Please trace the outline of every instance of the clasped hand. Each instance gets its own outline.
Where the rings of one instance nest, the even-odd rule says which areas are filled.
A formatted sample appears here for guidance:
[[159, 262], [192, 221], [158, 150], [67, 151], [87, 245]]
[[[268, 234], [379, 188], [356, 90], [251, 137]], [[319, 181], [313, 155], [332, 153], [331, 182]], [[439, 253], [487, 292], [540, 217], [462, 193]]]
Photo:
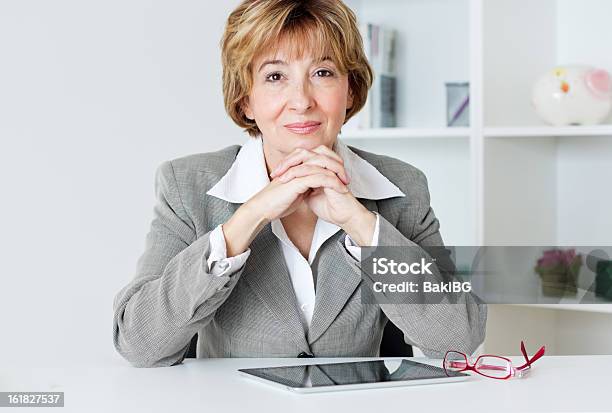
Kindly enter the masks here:
[[252, 198], [249, 202], [258, 206], [267, 220], [271, 221], [292, 214], [304, 201], [319, 218], [343, 228], [351, 220], [368, 212], [349, 190], [347, 186], [350, 180], [344, 168], [344, 162], [341, 157], [323, 144], [312, 150], [298, 148], [284, 158], [270, 175], [271, 181], [266, 187]]

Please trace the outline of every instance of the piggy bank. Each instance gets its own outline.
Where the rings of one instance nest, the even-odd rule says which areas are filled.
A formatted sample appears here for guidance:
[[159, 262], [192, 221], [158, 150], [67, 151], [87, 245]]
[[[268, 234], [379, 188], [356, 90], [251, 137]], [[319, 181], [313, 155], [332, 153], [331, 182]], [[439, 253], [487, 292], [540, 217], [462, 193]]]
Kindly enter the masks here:
[[546, 122], [554, 126], [575, 125], [593, 125], [601, 123], [608, 115], [612, 106], [612, 95], [610, 75], [607, 71], [584, 65], [568, 65], [557, 67], [540, 77], [533, 87], [532, 103], [539, 116]]

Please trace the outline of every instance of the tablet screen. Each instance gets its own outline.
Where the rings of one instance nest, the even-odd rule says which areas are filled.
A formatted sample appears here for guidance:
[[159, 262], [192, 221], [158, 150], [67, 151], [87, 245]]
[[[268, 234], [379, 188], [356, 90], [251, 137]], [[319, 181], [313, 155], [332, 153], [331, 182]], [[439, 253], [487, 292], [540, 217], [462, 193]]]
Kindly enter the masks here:
[[239, 371], [294, 388], [316, 387], [342, 385], [402, 381], [409, 381], [429, 379], [435, 379], [464, 376], [469, 376], [463, 373], [455, 372], [447, 373], [441, 368], [404, 359], [399, 360], [376, 360], [372, 361], [306, 365], [302, 366], [289, 366], [266, 368], [240, 369]]

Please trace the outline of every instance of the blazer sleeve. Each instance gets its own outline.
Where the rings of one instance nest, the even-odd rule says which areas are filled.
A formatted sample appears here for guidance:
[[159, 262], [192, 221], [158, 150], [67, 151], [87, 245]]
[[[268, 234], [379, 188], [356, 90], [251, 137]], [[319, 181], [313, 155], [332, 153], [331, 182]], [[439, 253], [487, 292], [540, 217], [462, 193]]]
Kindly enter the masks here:
[[[471, 355], [484, 340], [486, 328], [487, 306], [475, 294], [463, 292], [454, 294], [453, 303], [419, 304], [380, 304], [382, 311], [403, 332], [407, 342], [420, 348], [427, 357], [434, 358], [443, 358], [446, 351], [452, 349]], [[415, 180], [411, 182], [412, 188], [406, 191], [412, 199], [410, 203], [406, 202], [395, 226], [383, 216], [379, 215], [380, 222], [378, 246], [413, 247], [402, 249], [401, 254], [407, 257], [401, 259], [406, 262], [417, 262], [421, 257], [429, 259], [429, 254], [424, 250], [428, 247], [439, 247], [444, 245], [439, 230], [439, 223], [430, 204], [430, 198], [426, 176], [419, 170]], [[432, 281], [443, 281], [447, 280], [435, 269]], [[361, 272], [361, 262], [352, 267]]]
[[210, 253], [210, 231], [196, 239], [195, 228], [182, 204], [171, 161], [166, 161], [158, 167], [155, 176], [155, 191], [157, 200], [154, 209], [154, 217], [145, 241], [145, 250], [138, 260], [136, 266], [136, 273], [132, 280], [116, 294], [113, 304], [113, 339], [116, 350], [135, 367], [158, 367], [181, 364], [189, 347], [191, 339], [202, 328], [210, 322], [216, 310], [228, 297], [244, 269], [244, 262], [237, 267], [224, 268], [221, 275], [210, 273], [208, 261]]

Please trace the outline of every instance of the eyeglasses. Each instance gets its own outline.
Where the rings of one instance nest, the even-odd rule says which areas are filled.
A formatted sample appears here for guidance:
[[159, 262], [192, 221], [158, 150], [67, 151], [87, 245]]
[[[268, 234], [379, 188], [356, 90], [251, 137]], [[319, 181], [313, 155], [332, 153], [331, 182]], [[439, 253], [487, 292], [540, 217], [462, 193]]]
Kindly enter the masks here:
[[532, 358], [528, 357], [523, 341], [521, 341], [521, 351], [526, 361], [523, 365], [516, 367], [513, 366], [511, 360], [505, 357], [492, 355], [482, 355], [477, 358], [475, 362], [470, 363], [466, 354], [458, 351], [451, 350], [446, 353], [444, 358], [443, 365], [445, 371], [448, 376], [450, 372], [457, 372], [471, 370], [486, 377], [498, 379], [508, 379], [511, 377], [521, 378], [531, 370], [531, 364], [544, 355], [545, 351], [545, 346], [541, 347]]

